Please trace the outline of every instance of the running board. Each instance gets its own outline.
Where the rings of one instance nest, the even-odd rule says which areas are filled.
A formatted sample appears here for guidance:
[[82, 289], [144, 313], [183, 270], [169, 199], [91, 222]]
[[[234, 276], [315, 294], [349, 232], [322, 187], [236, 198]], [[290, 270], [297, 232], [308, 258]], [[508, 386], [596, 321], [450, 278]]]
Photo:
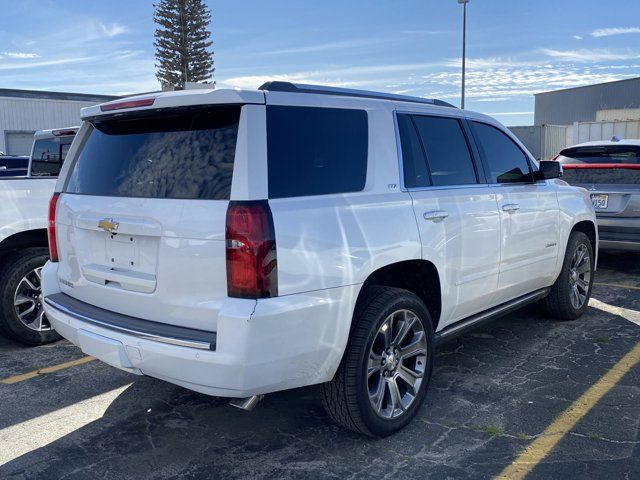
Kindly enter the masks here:
[[526, 305], [532, 303], [545, 297], [549, 292], [551, 288], [543, 288], [492, 308], [480, 313], [459, 321], [446, 327], [435, 334], [435, 344], [440, 345], [454, 338], [480, 326], [494, 320]]

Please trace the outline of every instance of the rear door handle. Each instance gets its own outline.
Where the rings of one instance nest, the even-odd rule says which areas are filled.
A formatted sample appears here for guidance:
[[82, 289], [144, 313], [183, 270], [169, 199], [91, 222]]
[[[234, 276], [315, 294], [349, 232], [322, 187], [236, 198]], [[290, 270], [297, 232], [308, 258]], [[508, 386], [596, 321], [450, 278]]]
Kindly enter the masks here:
[[506, 204], [502, 206], [502, 210], [506, 212], [512, 213], [517, 211], [520, 209], [520, 205], [518, 204], [512, 203], [514, 204]]
[[423, 213], [423, 218], [426, 220], [436, 222], [440, 222], [449, 216], [448, 212], [440, 210], [434, 210], [436, 211], [431, 211]]

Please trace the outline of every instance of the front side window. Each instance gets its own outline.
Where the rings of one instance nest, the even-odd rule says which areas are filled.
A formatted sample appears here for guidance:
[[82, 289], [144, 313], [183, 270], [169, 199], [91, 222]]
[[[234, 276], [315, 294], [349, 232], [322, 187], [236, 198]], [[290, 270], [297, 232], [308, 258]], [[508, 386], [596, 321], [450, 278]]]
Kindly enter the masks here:
[[523, 151], [504, 133], [498, 129], [490, 125], [483, 123], [473, 121], [479, 146], [483, 150], [489, 169], [489, 179], [490, 183], [513, 183], [530, 182], [532, 179], [529, 162]]
[[125, 197], [220, 200], [229, 199], [230, 194], [241, 106], [219, 106], [205, 108], [181, 110], [103, 120], [99, 118], [93, 121], [91, 130], [80, 149], [67, 186], [67, 192], [80, 194]]
[[368, 143], [368, 124], [367, 113], [363, 110], [309, 107], [267, 106], [268, 189], [270, 198], [279, 198], [363, 191], [366, 182]]
[[414, 116], [415, 124], [424, 148], [433, 186], [446, 186], [476, 184], [477, 179], [472, 157], [463, 131], [458, 119], [444, 117]]

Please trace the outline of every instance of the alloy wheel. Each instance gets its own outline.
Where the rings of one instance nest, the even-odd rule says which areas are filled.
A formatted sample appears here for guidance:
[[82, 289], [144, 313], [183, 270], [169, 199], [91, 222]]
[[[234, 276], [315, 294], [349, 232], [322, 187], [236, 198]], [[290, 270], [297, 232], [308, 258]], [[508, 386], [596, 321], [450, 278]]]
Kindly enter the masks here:
[[385, 419], [397, 418], [410, 408], [416, 399], [424, 378], [427, 361], [427, 340], [423, 325], [416, 314], [410, 310], [402, 309], [391, 313], [380, 326], [370, 349], [368, 358], [367, 381], [369, 399], [375, 413]]
[[31, 329], [39, 332], [53, 330], [45, 314], [42, 302], [41, 275], [42, 267], [38, 267], [27, 273], [18, 284], [14, 297], [14, 308], [17, 315], [22, 324]]
[[569, 286], [570, 300], [573, 307], [577, 310], [583, 306], [587, 298], [589, 290], [591, 275], [591, 262], [588, 249], [585, 244], [579, 244], [575, 251], [571, 261], [569, 273]]

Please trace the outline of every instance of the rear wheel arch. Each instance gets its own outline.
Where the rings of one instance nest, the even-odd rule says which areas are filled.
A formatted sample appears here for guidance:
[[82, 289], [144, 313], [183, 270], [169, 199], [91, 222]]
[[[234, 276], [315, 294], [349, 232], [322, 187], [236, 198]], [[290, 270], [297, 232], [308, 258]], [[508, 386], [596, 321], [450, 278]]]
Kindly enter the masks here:
[[376, 270], [369, 275], [362, 286], [356, 304], [360, 301], [362, 294], [366, 291], [366, 287], [378, 285], [388, 287], [398, 288], [412, 292], [425, 304], [431, 316], [434, 331], [436, 331], [442, 308], [442, 302], [440, 278], [437, 268], [431, 261], [421, 260], [408, 260], [386, 265]]

